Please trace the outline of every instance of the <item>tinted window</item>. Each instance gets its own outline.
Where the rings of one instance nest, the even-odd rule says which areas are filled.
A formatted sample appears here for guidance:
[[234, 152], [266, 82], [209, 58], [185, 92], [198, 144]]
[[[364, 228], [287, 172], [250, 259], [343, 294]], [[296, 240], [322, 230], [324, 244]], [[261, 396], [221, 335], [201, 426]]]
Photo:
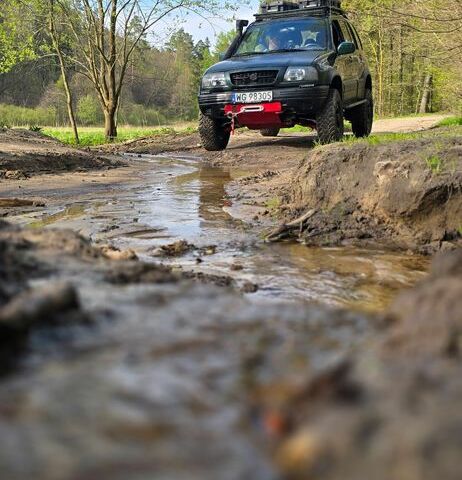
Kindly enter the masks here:
[[335, 19], [332, 23], [333, 39], [334, 45], [336, 49], [337, 49], [340, 44], [341, 43], [346, 40], [341, 29], [338, 21], [336, 20]]
[[348, 23], [341, 19], [340, 24], [345, 40], [349, 42], [356, 43], [355, 40], [355, 39], [349, 27]]
[[327, 49], [328, 43], [328, 37], [327, 24], [324, 19], [312, 18], [300, 20], [289, 20], [273, 22], [267, 22], [257, 23], [247, 29], [235, 55], [246, 55], [256, 53], [269, 53], [282, 50], [322, 50]]
[[349, 26], [355, 38], [356, 42], [358, 48], [363, 49], [363, 46], [360, 38], [355, 27], [351, 24], [349, 24]]

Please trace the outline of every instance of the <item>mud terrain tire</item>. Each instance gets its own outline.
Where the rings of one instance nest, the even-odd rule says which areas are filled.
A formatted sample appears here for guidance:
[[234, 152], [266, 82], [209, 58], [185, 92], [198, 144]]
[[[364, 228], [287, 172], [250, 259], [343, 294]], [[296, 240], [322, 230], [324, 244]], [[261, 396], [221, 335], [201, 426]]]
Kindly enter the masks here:
[[280, 128], [267, 128], [269, 129], [264, 129], [260, 130], [261, 135], [264, 137], [277, 137], [280, 131]]
[[362, 137], [366, 137], [370, 135], [372, 129], [373, 119], [373, 100], [372, 91], [368, 88], [365, 95], [366, 103], [360, 105], [352, 110], [349, 114], [349, 118], [351, 122], [353, 134], [358, 138]]
[[207, 116], [200, 113], [199, 126], [199, 132], [203, 147], [208, 151], [220, 151], [226, 149], [230, 138], [230, 132], [227, 132], [223, 126], [222, 123]]
[[319, 141], [322, 144], [327, 144], [339, 141], [343, 138], [344, 132], [343, 102], [339, 91], [335, 89], [331, 89], [327, 98], [325, 106], [317, 116], [317, 129]]

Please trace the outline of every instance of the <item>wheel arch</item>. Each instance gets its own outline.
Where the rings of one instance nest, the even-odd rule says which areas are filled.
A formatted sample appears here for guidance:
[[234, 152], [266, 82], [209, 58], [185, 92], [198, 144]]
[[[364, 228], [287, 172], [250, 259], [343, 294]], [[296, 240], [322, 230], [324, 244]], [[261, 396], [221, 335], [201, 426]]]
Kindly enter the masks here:
[[366, 79], [365, 85], [365, 89], [368, 89], [372, 91], [372, 79], [370, 74], [369, 74]]
[[341, 77], [338, 75], [337, 75], [333, 77], [330, 83], [330, 87], [339, 91], [340, 95], [342, 98], [343, 100], [343, 83]]

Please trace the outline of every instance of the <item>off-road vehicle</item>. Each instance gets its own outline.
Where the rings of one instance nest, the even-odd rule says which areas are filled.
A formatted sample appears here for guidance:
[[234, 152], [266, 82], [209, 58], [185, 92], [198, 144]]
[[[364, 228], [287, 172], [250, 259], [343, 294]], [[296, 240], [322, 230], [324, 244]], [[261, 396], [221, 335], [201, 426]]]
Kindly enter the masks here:
[[341, 2], [337, 0], [301, 0], [296, 2], [276, 1], [263, 6], [260, 14], [255, 15], [256, 21], [249, 26], [247, 21], [237, 20], [237, 36], [221, 61], [208, 69], [202, 79], [199, 96], [200, 116], [199, 130], [203, 145], [207, 150], [214, 151], [226, 149], [233, 128], [245, 127], [260, 131], [265, 136], [277, 136], [281, 128], [288, 128], [298, 125], [307, 126], [317, 130], [319, 140], [322, 144], [341, 140], [344, 133], [344, 117], [351, 122], [354, 135], [358, 137], [368, 136], [371, 131], [373, 119], [372, 81], [361, 41], [356, 30], [341, 7]]

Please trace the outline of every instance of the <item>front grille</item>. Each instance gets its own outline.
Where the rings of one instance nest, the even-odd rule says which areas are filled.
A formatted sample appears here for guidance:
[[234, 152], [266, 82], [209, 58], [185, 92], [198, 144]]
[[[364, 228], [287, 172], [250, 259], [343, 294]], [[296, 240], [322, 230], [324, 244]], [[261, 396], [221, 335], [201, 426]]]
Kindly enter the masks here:
[[243, 72], [234, 73], [230, 75], [233, 85], [238, 86], [265, 85], [271, 85], [275, 83], [278, 74], [278, 70], [269, 70], [265, 71], [261, 71]]

